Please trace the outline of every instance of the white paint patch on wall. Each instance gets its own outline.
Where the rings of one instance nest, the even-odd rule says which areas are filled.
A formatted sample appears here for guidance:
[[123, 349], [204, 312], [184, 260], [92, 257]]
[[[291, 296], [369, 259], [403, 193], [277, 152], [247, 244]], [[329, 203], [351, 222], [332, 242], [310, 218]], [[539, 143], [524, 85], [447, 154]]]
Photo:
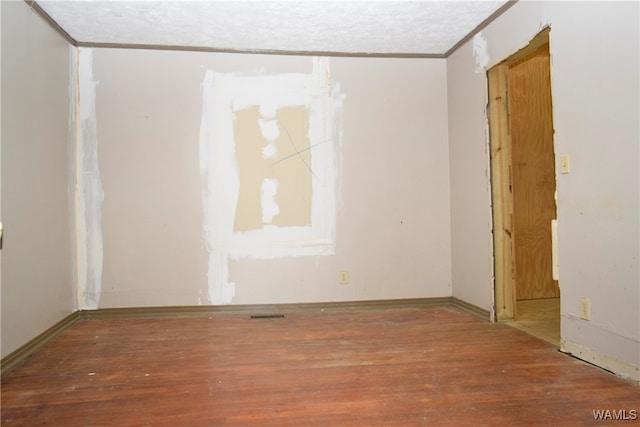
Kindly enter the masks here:
[[91, 49], [77, 48], [77, 67], [70, 72], [76, 72], [72, 77], [76, 83], [75, 92], [76, 98], [72, 100], [75, 110], [76, 121], [75, 170], [75, 216], [76, 222], [77, 292], [79, 309], [98, 309], [102, 283], [103, 249], [101, 215], [101, 207], [104, 197], [98, 165], [98, 150], [96, 108], [96, 82], [93, 75], [93, 58]]
[[262, 154], [264, 159], [272, 159], [276, 157], [278, 151], [276, 145], [272, 142], [268, 144], [262, 149]]
[[473, 55], [475, 59], [475, 74], [484, 74], [487, 70], [487, 66], [489, 62], [490, 58], [488, 51], [487, 40], [482, 34], [482, 32], [478, 32], [473, 38]]
[[[235, 284], [229, 281], [228, 259], [252, 258], [267, 259], [283, 257], [329, 255], [335, 253], [335, 243], [339, 155], [342, 142], [340, 129], [344, 97], [338, 84], [332, 82], [328, 58], [313, 58], [313, 71], [309, 74], [282, 74], [278, 75], [219, 73], [207, 70], [202, 84], [203, 100], [200, 136], [200, 169], [203, 182], [203, 222], [205, 243], [210, 255], [208, 281], [210, 302], [214, 304], [230, 304], [235, 293]], [[310, 167], [313, 172], [311, 203], [311, 225], [280, 227], [267, 224], [256, 230], [234, 232], [234, 221], [240, 185], [239, 170], [235, 154], [234, 123], [234, 112], [253, 106], [259, 106], [261, 115], [265, 120], [259, 123], [263, 134], [268, 140], [277, 137], [277, 123], [268, 119], [274, 117], [280, 108], [302, 106], [309, 110], [308, 144], [313, 150]], [[266, 158], [275, 154], [267, 146], [262, 153]], [[262, 191], [263, 215], [264, 210], [267, 191]]]
[[263, 180], [261, 187], [261, 195], [262, 217], [263, 223], [267, 224], [271, 224], [274, 216], [280, 213], [279, 207], [275, 199], [278, 187], [278, 180], [267, 178]]
[[264, 159], [271, 159], [276, 157], [277, 153], [277, 148], [274, 142], [280, 135], [280, 131], [277, 120], [273, 119], [267, 120], [263, 119], [259, 119], [259, 125], [262, 134], [269, 142], [262, 150], [262, 154]]
[[271, 120], [259, 119], [259, 125], [262, 133], [265, 138], [270, 141], [273, 141], [277, 139], [280, 133], [278, 125], [277, 120]]

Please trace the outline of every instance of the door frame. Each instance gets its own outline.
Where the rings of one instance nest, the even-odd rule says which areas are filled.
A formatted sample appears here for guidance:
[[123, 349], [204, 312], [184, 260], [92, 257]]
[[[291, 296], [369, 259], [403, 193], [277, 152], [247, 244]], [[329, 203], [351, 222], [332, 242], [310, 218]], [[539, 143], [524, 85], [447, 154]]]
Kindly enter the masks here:
[[489, 69], [487, 73], [488, 87], [488, 109], [492, 210], [493, 232], [494, 272], [494, 303], [495, 311], [494, 318], [498, 321], [511, 320], [516, 317], [515, 268], [513, 238], [513, 198], [511, 182], [511, 142], [509, 124], [508, 85], [509, 65], [523, 58], [545, 44], [549, 42], [550, 27], [545, 27], [523, 48], [503, 61]]

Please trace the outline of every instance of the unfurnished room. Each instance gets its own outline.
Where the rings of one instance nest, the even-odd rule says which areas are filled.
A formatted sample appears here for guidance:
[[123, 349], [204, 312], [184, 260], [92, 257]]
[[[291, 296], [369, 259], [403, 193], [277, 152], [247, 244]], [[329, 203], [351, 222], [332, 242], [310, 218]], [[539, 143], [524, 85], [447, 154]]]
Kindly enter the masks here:
[[636, 1], [239, 1], [1, 0], [0, 5], [0, 176], [1, 424], [9, 426], [289, 426], [633, 425], [640, 421], [640, 4]]

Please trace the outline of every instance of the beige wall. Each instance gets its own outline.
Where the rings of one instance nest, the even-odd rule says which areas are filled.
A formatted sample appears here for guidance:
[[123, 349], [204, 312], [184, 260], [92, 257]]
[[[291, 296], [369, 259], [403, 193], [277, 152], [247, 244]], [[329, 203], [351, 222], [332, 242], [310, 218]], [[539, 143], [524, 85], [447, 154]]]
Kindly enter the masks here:
[[[639, 66], [638, 4], [634, 2], [519, 2], [482, 32], [481, 36], [486, 42], [485, 56], [474, 54], [472, 40], [447, 59], [448, 73], [452, 203], [453, 288], [455, 296], [486, 308], [490, 307], [492, 294], [491, 265], [492, 261], [487, 163], [485, 106], [487, 82], [483, 70], [476, 71], [477, 61], [490, 68], [526, 45], [543, 26], [550, 25], [551, 70], [556, 157], [567, 152], [571, 159], [571, 174], [557, 176], [559, 272], [561, 296], [561, 323], [563, 347], [577, 355], [621, 374], [638, 377], [640, 351], [639, 205]], [[579, 320], [580, 300], [583, 296], [591, 299], [591, 321]]]
[[472, 54], [471, 43], [467, 43], [447, 59], [447, 86], [448, 92], [451, 207], [452, 266], [453, 296], [487, 310], [491, 309], [493, 299], [492, 264], [493, 245], [491, 231], [491, 197], [488, 141], [486, 137], [487, 122], [485, 111], [487, 103], [486, 88], [487, 82], [484, 72], [475, 72], [475, 61]]
[[74, 305], [71, 276], [70, 224], [69, 219], [67, 134], [69, 117], [69, 45], [23, 2], [1, 2], [2, 14], [2, 71], [2, 167], [2, 218], [5, 228], [4, 246], [2, 253], [1, 297], [2, 301], [2, 357], [11, 352], [51, 326], [73, 311]]
[[[444, 60], [331, 58], [329, 62], [332, 78], [345, 96], [342, 120], [342, 147], [339, 151], [338, 205], [334, 255], [274, 257], [270, 259], [242, 258], [228, 261], [229, 280], [235, 282], [235, 295], [230, 303], [282, 303], [450, 296], [451, 290], [446, 78]], [[93, 49], [93, 71], [97, 84], [96, 103], [99, 167], [104, 193], [102, 230], [104, 238], [104, 269], [100, 307], [209, 304], [208, 283], [209, 261], [203, 232], [202, 183], [199, 165], [199, 143], [203, 100], [202, 83], [207, 69], [220, 73], [254, 73], [262, 69], [264, 74], [311, 73], [312, 61], [310, 57], [245, 55], [105, 49]], [[350, 270], [350, 284], [338, 285], [338, 270]]]

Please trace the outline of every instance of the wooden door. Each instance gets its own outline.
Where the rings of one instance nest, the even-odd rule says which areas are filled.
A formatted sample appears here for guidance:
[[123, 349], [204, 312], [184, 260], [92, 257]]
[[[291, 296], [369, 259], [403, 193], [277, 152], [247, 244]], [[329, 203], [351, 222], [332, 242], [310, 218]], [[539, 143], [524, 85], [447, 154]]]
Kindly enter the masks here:
[[549, 47], [548, 42], [523, 58], [509, 65], [508, 76], [508, 88], [512, 165], [513, 209], [513, 252], [515, 268], [515, 292], [517, 300], [555, 297], [560, 297], [557, 281], [553, 280], [552, 269], [551, 220], [556, 218], [555, 188], [555, 158], [553, 144], [553, 131], [550, 74]]

